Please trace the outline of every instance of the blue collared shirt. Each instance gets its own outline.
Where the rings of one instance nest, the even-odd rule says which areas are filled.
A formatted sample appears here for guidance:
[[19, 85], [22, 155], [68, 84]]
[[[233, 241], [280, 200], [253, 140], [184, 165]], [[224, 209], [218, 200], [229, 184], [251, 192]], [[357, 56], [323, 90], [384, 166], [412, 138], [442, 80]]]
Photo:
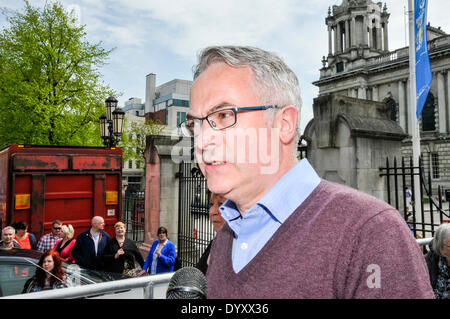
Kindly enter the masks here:
[[232, 255], [233, 270], [237, 273], [251, 261], [282, 224], [303, 202], [321, 182], [320, 178], [306, 159], [300, 161], [291, 169], [270, 189], [265, 194], [253, 207], [243, 213], [243, 218], [234, 202], [227, 200], [220, 208], [221, 214], [228, 224], [234, 232]]

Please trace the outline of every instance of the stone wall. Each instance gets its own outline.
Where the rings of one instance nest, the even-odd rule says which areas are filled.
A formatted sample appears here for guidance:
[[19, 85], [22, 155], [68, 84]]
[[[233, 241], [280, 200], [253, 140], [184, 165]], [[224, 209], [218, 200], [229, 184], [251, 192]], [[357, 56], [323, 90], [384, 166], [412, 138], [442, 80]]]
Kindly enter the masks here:
[[354, 188], [384, 200], [387, 196], [385, 182], [379, 175], [379, 167], [384, 165], [387, 157], [401, 156], [401, 141], [406, 136], [400, 126], [395, 122], [389, 119], [388, 107], [383, 103], [330, 94], [319, 97], [314, 100], [314, 118], [306, 128], [303, 138], [308, 141], [308, 159], [321, 177], [327, 180], [343, 184]]

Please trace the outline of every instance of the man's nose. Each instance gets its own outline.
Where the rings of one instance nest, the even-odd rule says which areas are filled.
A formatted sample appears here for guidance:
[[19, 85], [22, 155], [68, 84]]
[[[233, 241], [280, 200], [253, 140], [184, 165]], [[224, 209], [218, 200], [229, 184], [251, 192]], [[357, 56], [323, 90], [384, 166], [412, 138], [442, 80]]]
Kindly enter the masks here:
[[207, 120], [205, 119], [202, 123], [199, 130], [199, 134], [194, 137], [194, 141], [195, 145], [199, 150], [203, 150], [207, 148], [212, 146], [216, 146], [223, 143], [223, 130], [219, 130], [213, 129]]

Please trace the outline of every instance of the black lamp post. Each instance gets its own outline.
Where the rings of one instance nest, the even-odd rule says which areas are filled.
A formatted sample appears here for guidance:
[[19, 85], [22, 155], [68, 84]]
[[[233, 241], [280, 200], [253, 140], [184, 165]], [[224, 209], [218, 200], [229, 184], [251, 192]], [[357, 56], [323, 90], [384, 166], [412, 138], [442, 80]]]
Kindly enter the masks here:
[[103, 139], [103, 143], [105, 147], [115, 147], [118, 143], [122, 134], [123, 127], [123, 123], [125, 112], [121, 108], [117, 107], [118, 100], [113, 97], [109, 97], [105, 102], [107, 112], [101, 115], [99, 119], [101, 132], [101, 136]]

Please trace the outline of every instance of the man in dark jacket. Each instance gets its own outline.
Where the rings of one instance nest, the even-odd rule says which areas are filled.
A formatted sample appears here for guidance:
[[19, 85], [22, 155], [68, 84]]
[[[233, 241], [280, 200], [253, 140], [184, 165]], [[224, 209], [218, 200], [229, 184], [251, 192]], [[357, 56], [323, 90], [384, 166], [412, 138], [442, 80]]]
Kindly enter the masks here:
[[77, 264], [85, 268], [92, 269], [98, 269], [99, 267], [98, 263], [105, 247], [110, 237], [105, 231], [103, 231], [105, 223], [103, 218], [99, 216], [94, 216], [91, 221], [91, 228], [88, 230], [78, 235], [76, 242], [72, 251], [72, 255], [75, 260]]

